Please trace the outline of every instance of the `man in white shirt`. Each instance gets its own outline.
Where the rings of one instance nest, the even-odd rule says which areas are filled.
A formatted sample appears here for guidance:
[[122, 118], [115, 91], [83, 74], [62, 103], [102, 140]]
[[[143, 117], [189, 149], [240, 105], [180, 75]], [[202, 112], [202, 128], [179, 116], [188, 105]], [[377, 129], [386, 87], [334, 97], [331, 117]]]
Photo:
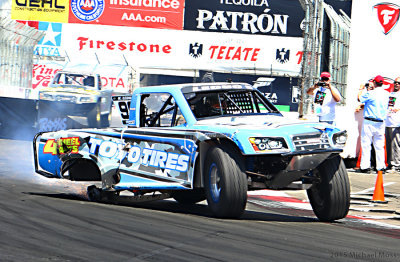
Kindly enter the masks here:
[[394, 82], [394, 88], [393, 92], [389, 96], [389, 111], [385, 122], [386, 126], [385, 130], [386, 144], [387, 157], [388, 169], [394, 169], [400, 172], [400, 91], [399, 93], [400, 87], [400, 77], [397, 77]]
[[330, 80], [331, 76], [329, 72], [322, 72], [320, 76], [320, 81], [316, 83], [313, 87], [311, 87], [307, 90], [307, 94], [314, 96], [314, 100], [315, 110], [320, 122], [325, 122], [330, 124], [334, 123], [336, 115], [335, 110], [337, 102], [340, 102], [341, 98], [340, 92], [336, 88], [331, 85]]

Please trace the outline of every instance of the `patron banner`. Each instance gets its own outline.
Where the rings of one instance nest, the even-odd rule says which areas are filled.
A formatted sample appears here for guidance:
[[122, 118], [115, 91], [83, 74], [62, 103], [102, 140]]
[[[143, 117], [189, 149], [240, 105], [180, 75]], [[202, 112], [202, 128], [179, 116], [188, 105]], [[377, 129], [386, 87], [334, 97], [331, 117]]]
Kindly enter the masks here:
[[119, 57], [124, 57], [132, 65], [142, 68], [201, 70], [232, 72], [240, 72], [246, 70], [250, 70], [254, 73], [261, 71], [274, 74], [295, 76], [299, 75], [302, 52], [302, 38], [292, 37], [282, 41], [282, 37], [256, 35], [244, 37], [238, 34], [222, 34], [206, 32], [151, 29], [139, 28], [129, 28], [86, 25], [83, 29], [81, 25], [68, 24], [64, 26], [62, 43], [69, 48], [69, 54], [70, 58], [88, 59], [96, 57], [100, 59], [115, 59]]
[[221, 32], [247, 34], [253, 34], [302, 37], [302, 22], [304, 18], [304, 12], [298, 0], [199, 0], [190, 0], [185, 7], [185, 11], [184, 30], [193, 30], [215, 32]]
[[149, 28], [171, 29], [182, 30], [183, 28], [183, 13], [185, 1], [183, 0], [70, 0], [70, 8], [69, 23], [98, 24], [120, 26], [142, 27]]

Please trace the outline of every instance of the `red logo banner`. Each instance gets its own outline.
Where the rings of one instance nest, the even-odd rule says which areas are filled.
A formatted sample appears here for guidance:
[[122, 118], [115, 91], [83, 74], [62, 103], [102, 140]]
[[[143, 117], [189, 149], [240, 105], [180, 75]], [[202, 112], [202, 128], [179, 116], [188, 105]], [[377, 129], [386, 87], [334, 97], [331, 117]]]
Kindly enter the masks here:
[[397, 5], [389, 3], [382, 3], [374, 6], [375, 10], [376, 8], [378, 20], [383, 28], [384, 32], [384, 34], [388, 34], [394, 27], [397, 23], [399, 18], [399, 12], [400, 8]]
[[[99, 16], [95, 19], [84, 19], [90, 16], [85, 16], [83, 11], [81, 11], [82, 15], [80, 15], [79, 10], [86, 10], [84, 6], [79, 6], [79, 3], [83, 5], [90, 0], [73, 2], [77, 5], [75, 8], [70, 7], [69, 22], [72, 23], [95, 24], [121, 26], [142, 27], [149, 28], [168, 29], [183, 30], [183, 16], [185, 1], [183, 0], [107, 0], [104, 4], [104, 10], [97, 12]], [[100, 0], [92, 0], [90, 1], [94, 2]]]

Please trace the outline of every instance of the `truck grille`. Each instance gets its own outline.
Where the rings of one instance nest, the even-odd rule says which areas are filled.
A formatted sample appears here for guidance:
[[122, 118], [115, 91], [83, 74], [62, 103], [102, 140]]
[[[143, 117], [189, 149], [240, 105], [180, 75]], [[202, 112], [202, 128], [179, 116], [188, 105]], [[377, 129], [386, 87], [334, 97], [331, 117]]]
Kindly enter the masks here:
[[65, 101], [75, 103], [77, 101], [77, 97], [76, 96], [62, 95], [56, 95], [55, 98], [56, 101]]
[[321, 133], [317, 132], [319, 133], [305, 134], [297, 135], [293, 136], [293, 140], [296, 150], [302, 151], [306, 150], [325, 149], [329, 148], [330, 146], [328, 137], [325, 133]]

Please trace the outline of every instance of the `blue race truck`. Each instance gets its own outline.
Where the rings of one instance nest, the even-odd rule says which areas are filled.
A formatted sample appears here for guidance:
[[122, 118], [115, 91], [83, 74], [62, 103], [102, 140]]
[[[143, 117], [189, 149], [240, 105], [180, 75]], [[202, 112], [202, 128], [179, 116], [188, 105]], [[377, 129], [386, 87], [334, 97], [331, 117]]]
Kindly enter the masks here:
[[350, 185], [345, 165], [339, 154], [346, 143], [346, 132], [324, 123], [290, 120], [284, 117], [270, 101], [250, 85], [242, 83], [197, 83], [136, 88], [129, 102], [123, 97], [114, 97], [126, 126], [118, 128], [66, 130], [38, 133], [33, 141], [36, 172], [50, 178], [68, 179], [74, 181], [93, 181], [94, 185], [88, 187], [88, 198], [97, 201], [117, 201], [122, 191], [131, 194], [132, 201], [145, 201], [171, 197], [180, 203], [191, 204], [206, 200], [215, 217], [240, 217], [245, 210], [248, 191], [264, 189], [286, 190], [291, 189], [306, 189], [315, 214], [322, 221], [331, 221], [343, 218], [347, 215], [350, 203]]

